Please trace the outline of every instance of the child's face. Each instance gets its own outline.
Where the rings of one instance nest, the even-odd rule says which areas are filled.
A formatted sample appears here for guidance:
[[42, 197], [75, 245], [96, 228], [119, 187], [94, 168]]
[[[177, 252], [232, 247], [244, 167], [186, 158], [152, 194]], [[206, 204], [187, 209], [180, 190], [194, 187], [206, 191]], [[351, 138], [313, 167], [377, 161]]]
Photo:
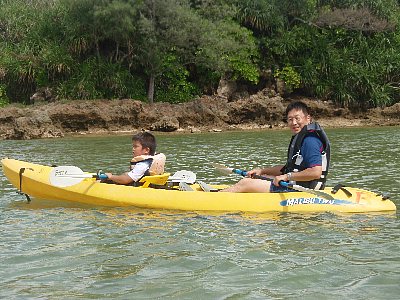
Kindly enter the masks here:
[[150, 151], [151, 150], [147, 147], [143, 148], [141, 143], [138, 141], [133, 141], [133, 145], [132, 149], [133, 157], [139, 156], [142, 155], [149, 155]]

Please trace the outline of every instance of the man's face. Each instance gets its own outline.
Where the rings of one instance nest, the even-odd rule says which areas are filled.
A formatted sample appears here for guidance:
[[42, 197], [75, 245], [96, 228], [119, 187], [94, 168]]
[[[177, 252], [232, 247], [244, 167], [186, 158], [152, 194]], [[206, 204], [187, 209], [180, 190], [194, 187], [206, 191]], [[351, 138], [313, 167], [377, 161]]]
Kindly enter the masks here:
[[303, 127], [311, 123], [311, 119], [310, 115], [306, 115], [302, 110], [296, 110], [294, 109], [288, 112], [287, 119], [288, 125], [294, 135], [300, 132]]
[[149, 151], [150, 151], [148, 147], [143, 148], [141, 143], [138, 141], [133, 141], [133, 145], [132, 149], [133, 157], [139, 156], [142, 155], [149, 155]]

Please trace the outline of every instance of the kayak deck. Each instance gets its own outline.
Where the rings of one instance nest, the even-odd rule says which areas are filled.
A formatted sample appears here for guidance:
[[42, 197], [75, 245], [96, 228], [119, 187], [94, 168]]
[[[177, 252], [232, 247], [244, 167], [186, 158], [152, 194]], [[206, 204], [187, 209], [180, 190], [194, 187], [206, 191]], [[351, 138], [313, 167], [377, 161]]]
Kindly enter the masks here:
[[[275, 193], [235, 193], [205, 192], [199, 184], [190, 185], [191, 191], [182, 191], [178, 188], [168, 189], [145, 188], [102, 183], [93, 178], [86, 178], [74, 185], [66, 187], [53, 186], [50, 182], [49, 178], [52, 167], [6, 158], [1, 160], [3, 172], [14, 187], [29, 195], [34, 197], [52, 200], [71, 201], [86, 204], [104, 206], [133, 206], [143, 208], [176, 210], [193, 211], [232, 211], [255, 212], [349, 212], [353, 213], [362, 212], [396, 211], [396, 207], [393, 202], [371, 191], [348, 187], [338, 190], [335, 194], [331, 193], [332, 188], [327, 188], [323, 191], [334, 197], [334, 199], [328, 199], [305, 192]], [[226, 187], [226, 185], [209, 185], [213, 190]]]

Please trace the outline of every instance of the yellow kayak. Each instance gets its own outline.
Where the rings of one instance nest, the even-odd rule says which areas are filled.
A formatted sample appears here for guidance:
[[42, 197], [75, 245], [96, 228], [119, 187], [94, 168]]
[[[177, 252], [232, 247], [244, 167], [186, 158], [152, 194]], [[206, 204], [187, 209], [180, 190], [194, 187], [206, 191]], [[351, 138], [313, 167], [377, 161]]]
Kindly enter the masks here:
[[[117, 207], [122, 206], [131, 206], [143, 208], [194, 211], [232, 211], [255, 212], [348, 212], [352, 213], [365, 212], [396, 211], [396, 207], [393, 202], [373, 192], [356, 188], [347, 187], [332, 194], [332, 188], [327, 188], [321, 192], [329, 197], [304, 192], [274, 193], [231, 193], [205, 192], [198, 183], [188, 186], [194, 191], [180, 190], [176, 188], [153, 188], [147, 183], [165, 183], [168, 178], [168, 174], [157, 176], [140, 187], [136, 187], [102, 183], [98, 181], [88, 173], [81, 174], [79, 178], [65, 186], [61, 186], [51, 179], [55, 176], [61, 176], [54, 167], [46, 166], [8, 158], [1, 159], [4, 174], [15, 188], [28, 195], [33, 197], [52, 200], [71, 201], [92, 205]], [[212, 187], [217, 189], [225, 186], [222, 185]]]

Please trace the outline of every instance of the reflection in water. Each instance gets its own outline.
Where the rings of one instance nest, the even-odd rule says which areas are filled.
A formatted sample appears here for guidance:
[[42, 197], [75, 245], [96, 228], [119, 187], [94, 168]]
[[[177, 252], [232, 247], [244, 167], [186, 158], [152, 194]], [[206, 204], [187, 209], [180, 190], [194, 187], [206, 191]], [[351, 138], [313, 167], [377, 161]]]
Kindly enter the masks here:
[[[35, 199], [29, 205], [1, 175], [0, 180], [0, 229], [2, 233], [0, 247], [0, 298], [120, 298], [149, 299], [153, 298], [196, 299], [236, 298], [261, 299], [272, 298], [379, 299], [398, 298], [400, 230], [396, 213], [343, 214], [323, 213], [319, 214], [182, 212], [128, 208], [109, 208]], [[232, 183], [238, 181], [239, 176], [221, 176], [210, 164], [214, 162], [246, 169], [283, 162], [289, 135], [289, 131], [262, 131], [258, 132], [216, 133], [185, 135], [158, 135], [159, 150], [167, 155], [167, 170], [173, 172], [184, 169], [196, 172], [199, 179], [212, 183]], [[397, 128], [327, 130], [332, 143], [333, 162], [328, 184], [342, 183], [363, 188], [388, 192], [399, 207], [399, 186], [396, 173], [399, 168], [399, 134]], [[108, 136], [103, 137], [68, 138], [55, 140], [0, 141], [1, 155], [44, 164], [75, 165], [87, 171], [107, 170], [120, 173], [128, 168], [131, 153], [130, 136]]]

